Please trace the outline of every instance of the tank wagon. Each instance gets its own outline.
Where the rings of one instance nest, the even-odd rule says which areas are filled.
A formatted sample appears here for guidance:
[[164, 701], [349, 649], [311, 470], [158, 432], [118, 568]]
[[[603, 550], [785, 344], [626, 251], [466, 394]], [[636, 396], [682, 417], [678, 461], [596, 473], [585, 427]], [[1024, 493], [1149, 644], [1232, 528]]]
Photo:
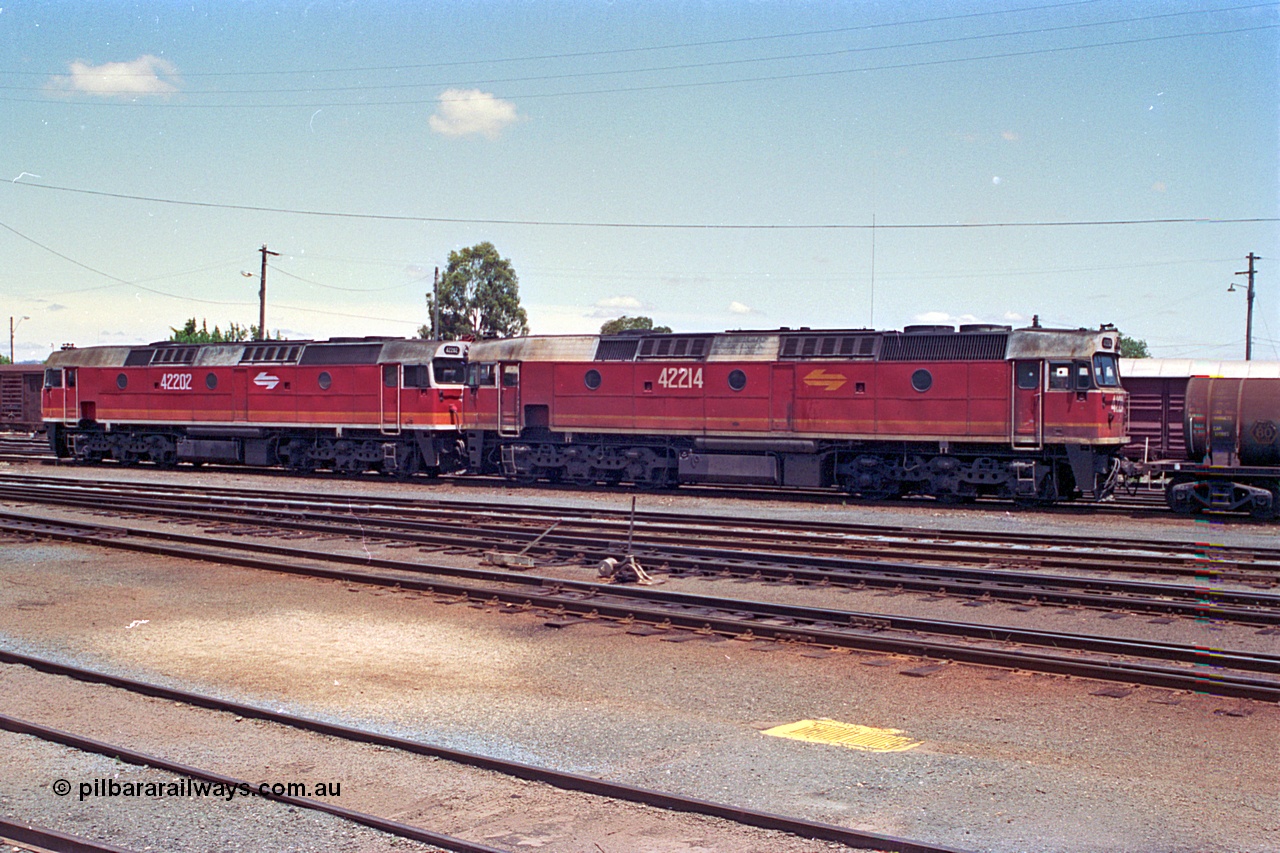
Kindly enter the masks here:
[[463, 423], [470, 468], [524, 481], [627, 482], [651, 488], [683, 483], [750, 483], [785, 487], [838, 488], [868, 500], [916, 493], [959, 501], [985, 495], [1031, 501], [1107, 496], [1114, 487], [1119, 450], [1127, 441], [1127, 400], [1118, 375], [1118, 336], [1113, 328], [1066, 330], [969, 325], [960, 327], [916, 326], [899, 331], [790, 329], [697, 334], [531, 337], [475, 343], [470, 349]]
[[0, 430], [7, 431], [30, 433], [43, 429], [41, 410], [41, 394], [43, 367], [38, 365], [0, 365]]
[[402, 476], [455, 470], [460, 463], [459, 423], [468, 343], [378, 338], [357, 338], [322, 341], [264, 341], [211, 344], [157, 343], [145, 346], [71, 348], [54, 353], [45, 364], [42, 409], [54, 455], [90, 462], [112, 459], [127, 465], [145, 461], [168, 467], [180, 462], [279, 465], [300, 471], [323, 469], [344, 472], [375, 470]]
[[1280, 515], [1280, 378], [1191, 377], [1186, 385], [1184, 427], [1188, 463], [1175, 463], [1166, 467], [1170, 478], [1165, 494], [1170, 507], [1181, 512], [1195, 512], [1206, 509], [1251, 512], [1255, 517], [1272, 519]]

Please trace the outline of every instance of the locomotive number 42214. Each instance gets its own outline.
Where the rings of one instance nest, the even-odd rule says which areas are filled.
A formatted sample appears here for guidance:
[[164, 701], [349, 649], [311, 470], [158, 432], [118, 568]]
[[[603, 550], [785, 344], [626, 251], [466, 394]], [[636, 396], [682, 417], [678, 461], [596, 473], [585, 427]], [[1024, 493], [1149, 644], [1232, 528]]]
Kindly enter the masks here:
[[658, 380], [659, 385], [666, 388], [703, 388], [703, 368], [669, 367], [662, 370], [659, 375]]

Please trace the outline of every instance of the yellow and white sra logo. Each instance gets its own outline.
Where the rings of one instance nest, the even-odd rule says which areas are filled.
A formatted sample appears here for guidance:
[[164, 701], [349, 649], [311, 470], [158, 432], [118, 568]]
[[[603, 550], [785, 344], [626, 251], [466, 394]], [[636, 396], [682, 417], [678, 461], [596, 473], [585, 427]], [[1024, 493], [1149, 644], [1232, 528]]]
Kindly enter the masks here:
[[847, 383], [847, 379], [842, 373], [828, 373], [824, 368], [819, 368], [810, 372], [803, 377], [803, 383], [809, 386], [821, 388], [827, 391], [835, 391]]

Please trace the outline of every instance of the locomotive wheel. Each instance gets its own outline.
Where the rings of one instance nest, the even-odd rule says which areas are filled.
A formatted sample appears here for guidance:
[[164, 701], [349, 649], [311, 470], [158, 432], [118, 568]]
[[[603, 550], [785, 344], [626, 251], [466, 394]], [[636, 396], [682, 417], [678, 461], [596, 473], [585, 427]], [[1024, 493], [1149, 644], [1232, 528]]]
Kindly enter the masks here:
[[177, 463], [176, 448], [173, 441], [164, 436], [153, 436], [148, 439], [149, 449], [148, 453], [150, 458], [159, 468], [166, 469], [175, 468]]
[[563, 471], [563, 478], [573, 485], [583, 487], [594, 486], [598, 478], [596, 469], [585, 460], [580, 458], [571, 458], [562, 469], [557, 469]]
[[397, 447], [396, 456], [396, 468], [393, 474], [394, 478], [399, 481], [406, 481], [419, 471], [419, 456], [416, 447], [407, 444]]
[[1269, 487], [1272, 497], [1272, 502], [1269, 510], [1254, 509], [1251, 513], [1251, 517], [1262, 520], [1272, 520], [1280, 517], [1280, 487]]

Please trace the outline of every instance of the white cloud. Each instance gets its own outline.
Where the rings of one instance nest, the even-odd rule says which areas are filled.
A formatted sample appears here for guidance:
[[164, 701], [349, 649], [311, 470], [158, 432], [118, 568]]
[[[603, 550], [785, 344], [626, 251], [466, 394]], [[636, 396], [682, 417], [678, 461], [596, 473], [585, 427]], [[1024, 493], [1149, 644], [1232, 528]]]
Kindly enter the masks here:
[[956, 326], [962, 324], [971, 324], [987, 322], [971, 314], [954, 315], [941, 311], [930, 311], [913, 316], [913, 323], [932, 325], [949, 325]]
[[520, 119], [513, 102], [497, 98], [492, 94], [478, 90], [447, 89], [439, 96], [437, 110], [428, 120], [431, 130], [442, 135], [458, 137], [473, 135], [482, 135], [491, 139], [497, 138], [504, 129]]
[[613, 319], [622, 314], [645, 310], [645, 304], [636, 297], [625, 295], [605, 298], [594, 303], [588, 317], [597, 318]]
[[747, 305], [737, 301], [731, 301], [728, 306], [729, 312], [737, 315], [756, 314], [761, 312]]
[[53, 77], [47, 86], [52, 90], [84, 93], [107, 97], [128, 97], [140, 95], [167, 95], [178, 91], [177, 68], [167, 60], [148, 54], [129, 62], [112, 62], [94, 66], [79, 60], [71, 62], [69, 75]]

